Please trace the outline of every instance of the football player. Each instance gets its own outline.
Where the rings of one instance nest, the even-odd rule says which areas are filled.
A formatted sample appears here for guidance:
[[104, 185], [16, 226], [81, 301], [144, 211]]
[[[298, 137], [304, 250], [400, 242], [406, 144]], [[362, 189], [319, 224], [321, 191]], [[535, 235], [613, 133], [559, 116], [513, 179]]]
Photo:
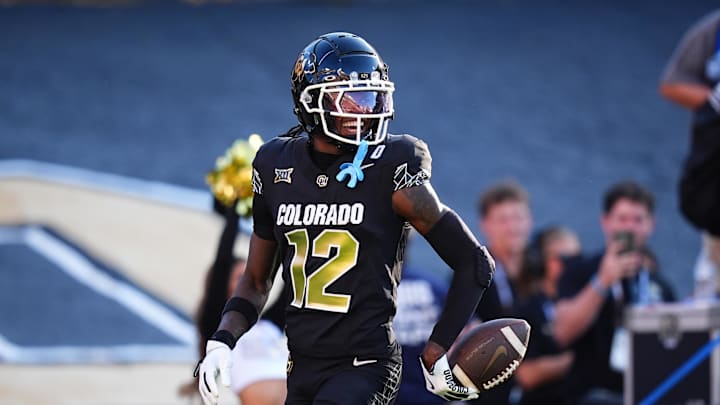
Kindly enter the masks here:
[[424, 236], [443, 260], [454, 270], [446, 303], [419, 360], [430, 391], [449, 400], [475, 399], [479, 393], [458, 382], [449, 367], [446, 352], [474, 311], [493, 274], [495, 262], [456, 213], [441, 203], [430, 183], [431, 159], [426, 143], [410, 135], [387, 135], [388, 122], [393, 118], [393, 84], [388, 78], [388, 68], [371, 44], [354, 34], [339, 32], [322, 35], [307, 46], [298, 57], [292, 73], [292, 96], [300, 125], [264, 144], [253, 161], [253, 209], [254, 231], [251, 238], [247, 269], [226, 305], [217, 331], [207, 343], [206, 355], [199, 368], [199, 389], [206, 404], [216, 404], [218, 397], [217, 377], [229, 384], [230, 353], [237, 340], [256, 322], [280, 263], [287, 290], [286, 329], [289, 351], [287, 404], [393, 404], [402, 372], [400, 350], [392, 326], [405, 242], [411, 226]]

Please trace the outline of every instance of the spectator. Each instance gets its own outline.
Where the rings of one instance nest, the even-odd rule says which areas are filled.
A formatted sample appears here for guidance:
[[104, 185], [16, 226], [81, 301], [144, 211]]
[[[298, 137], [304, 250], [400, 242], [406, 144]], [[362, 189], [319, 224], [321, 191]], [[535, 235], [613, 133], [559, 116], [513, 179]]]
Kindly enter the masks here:
[[[668, 301], [673, 299], [672, 291], [661, 278], [654, 259], [649, 255], [646, 243], [654, 228], [654, 198], [652, 193], [637, 183], [627, 181], [615, 184], [609, 188], [604, 197], [601, 227], [605, 237], [606, 251], [589, 257], [579, 257], [568, 259], [559, 283], [554, 328], [555, 340], [563, 347], [571, 347], [575, 353], [575, 359], [565, 381], [567, 404], [622, 404], [623, 383], [622, 374], [622, 364], [611, 363], [611, 349], [619, 350], [613, 358], [624, 358], [621, 343], [623, 334], [621, 314], [624, 306], [632, 301], [639, 274], [648, 277], [648, 300]], [[632, 235], [634, 247], [618, 239], [618, 235]], [[649, 270], [641, 272], [642, 267]]]
[[521, 272], [523, 253], [530, 236], [532, 224], [528, 193], [517, 183], [513, 181], [507, 181], [496, 184], [483, 191], [480, 196], [478, 204], [479, 220], [479, 227], [486, 240], [488, 249], [496, 260], [496, 269], [493, 282], [486, 292], [483, 298], [483, 305], [479, 306], [477, 311], [478, 317], [484, 321], [513, 315], [516, 291]]
[[[517, 291], [522, 265], [523, 253], [529, 239], [532, 225], [528, 194], [522, 186], [514, 181], [504, 181], [491, 186], [482, 192], [478, 201], [479, 227], [486, 240], [488, 249], [496, 260], [496, 269], [493, 282], [486, 292], [475, 314], [483, 321], [506, 317], [513, 317]], [[491, 404], [503, 405], [508, 403], [514, 381], [514, 377], [483, 394], [482, 398], [474, 403], [486, 405]]]
[[541, 231], [527, 248], [523, 262], [523, 278], [528, 280], [528, 296], [519, 303], [516, 313], [517, 317], [527, 320], [531, 327], [531, 335], [527, 352], [515, 375], [518, 386], [522, 388], [521, 405], [536, 405], [550, 404], [561, 405], [565, 403], [561, 382], [570, 368], [574, 354], [569, 350], [563, 350], [558, 347], [553, 336], [554, 304], [557, 294], [557, 283], [563, 271], [563, 258], [578, 255], [580, 251], [580, 243], [576, 234], [567, 228], [554, 226]]
[[700, 259], [712, 261], [715, 271], [716, 293], [720, 291], [720, 85], [720, 10], [714, 10], [695, 23], [685, 34], [672, 55], [662, 75], [659, 90], [662, 96], [692, 112], [692, 132], [690, 149], [682, 171], [679, 192], [680, 207], [688, 220], [703, 231], [704, 244]]

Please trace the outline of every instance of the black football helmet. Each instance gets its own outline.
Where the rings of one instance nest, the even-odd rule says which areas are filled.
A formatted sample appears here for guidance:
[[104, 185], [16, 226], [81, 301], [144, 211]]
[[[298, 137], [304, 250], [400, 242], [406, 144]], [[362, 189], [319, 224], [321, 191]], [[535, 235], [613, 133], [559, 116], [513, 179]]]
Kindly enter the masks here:
[[323, 35], [307, 45], [297, 59], [291, 76], [294, 112], [303, 128], [310, 134], [323, 133], [338, 143], [357, 145], [364, 140], [370, 145], [381, 143], [386, 136], [388, 124], [394, 113], [392, 96], [394, 91], [394, 84], [389, 80], [388, 67], [374, 48], [362, 38], [354, 34], [343, 32], [335, 32]]

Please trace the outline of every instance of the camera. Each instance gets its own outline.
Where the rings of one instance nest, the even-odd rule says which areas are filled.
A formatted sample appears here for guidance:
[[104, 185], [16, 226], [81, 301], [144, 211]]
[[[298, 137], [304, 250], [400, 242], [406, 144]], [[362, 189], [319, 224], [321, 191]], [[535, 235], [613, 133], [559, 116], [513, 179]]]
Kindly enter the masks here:
[[634, 234], [629, 231], [619, 231], [614, 234], [613, 238], [621, 244], [621, 247], [618, 254], [623, 254], [628, 253], [635, 250], [636, 246], [635, 245], [635, 241]]

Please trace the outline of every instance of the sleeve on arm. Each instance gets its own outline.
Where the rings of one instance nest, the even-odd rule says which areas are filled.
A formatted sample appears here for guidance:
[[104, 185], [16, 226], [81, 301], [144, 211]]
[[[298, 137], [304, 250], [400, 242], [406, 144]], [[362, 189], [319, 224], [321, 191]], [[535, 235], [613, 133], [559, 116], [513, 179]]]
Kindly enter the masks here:
[[258, 163], [259, 153], [253, 163], [253, 175], [252, 179], [253, 193], [253, 230], [255, 234], [264, 239], [269, 240], [273, 240], [273, 219], [272, 212], [265, 200], [264, 193], [265, 192], [261, 174]]
[[431, 176], [432, 166], [432, 160], [430, 152], [427, 145], [423, 140], [417, 139], [414, 145], [414, 153], [413, 160], [414, 169], [421, 170], [427, 174], [428, 180]]
[[476, 315], [483, 321], [487, 321], [503, 317], [506, 315], [500, 302], [498, 295], [496, 284], [492, 283], [486, 290], [481, 303], [477, 306]]
[[265, 203], [262, 196], [255, 195], [253, 199], [253, 230], [255, 234], [264, 239], [269, 240], [274, 240], [273, 231], [273, 224], [272, 215], [270, 210]]
[[490, 285], [494, 271], [494, 262], [485, 248], [480, 245], [461, 219], [452, 211], [448, 211], [430, 230], [425, 236], [427, 240], [439, 256], [454, 270], [444, 307], [431, 335], [431, 339], [447, 350], [451, 345], [476, 309], [478, 303], [484, 291]]
[[409, 137], [413, 140], [412, 145], [412, 150], [408, 155], [407, 161], [402, 162], [395, 168], [394, 179], [395, 191], [406, 188], [423, 185], [430, 180], [432, 167], [432, 159], [426, 143], [414, 137]]
[[720, 21], [720, 14], [702, 20], [689, 29], [682, 38], [664, 69], [661, 78], [661, 82], [667, 84], [680, 83], [710, 85], [711, 81], [707, 78], [706, 71], [706, 64], [709, 58], [715, 53], [718, 24]]

